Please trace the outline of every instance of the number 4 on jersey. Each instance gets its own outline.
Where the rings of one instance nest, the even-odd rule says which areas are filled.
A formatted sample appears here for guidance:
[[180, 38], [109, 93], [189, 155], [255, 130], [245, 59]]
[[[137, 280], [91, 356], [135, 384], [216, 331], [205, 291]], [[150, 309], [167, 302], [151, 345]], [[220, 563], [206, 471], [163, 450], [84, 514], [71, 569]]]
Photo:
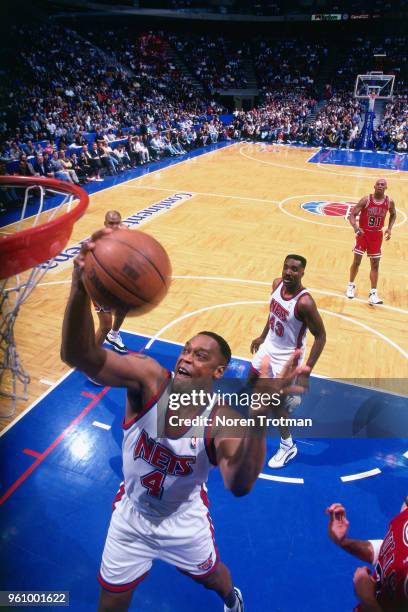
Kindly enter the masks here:
[[147, 494], [156, 498], [161, 499], [164, 490], [163, 485], [164, 480], [166, 476], [164, 473], [158, 470], [149, 473], [142, 477], [141, 478], [141, 485], [147, 489]]

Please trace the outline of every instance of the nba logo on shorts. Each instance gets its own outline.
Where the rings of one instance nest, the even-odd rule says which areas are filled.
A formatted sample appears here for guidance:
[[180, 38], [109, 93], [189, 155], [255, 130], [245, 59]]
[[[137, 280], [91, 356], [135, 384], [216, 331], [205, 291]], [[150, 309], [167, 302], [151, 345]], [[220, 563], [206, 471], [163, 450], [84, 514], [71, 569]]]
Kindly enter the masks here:
[[322, 216], [339, 217], [348, 218], [351, 210], [355, 205], [355, 202], [344, 202], [322, 201], [312, 201], [308, 202], [301, 203], [301, 208], [306, 211], [310, 213]]
[[201, 570], [206, 571], [210, 569], [213, 565], [212, 552], [209, 557], [206, 561], [202, 563], [197, 565], [197, 568]]

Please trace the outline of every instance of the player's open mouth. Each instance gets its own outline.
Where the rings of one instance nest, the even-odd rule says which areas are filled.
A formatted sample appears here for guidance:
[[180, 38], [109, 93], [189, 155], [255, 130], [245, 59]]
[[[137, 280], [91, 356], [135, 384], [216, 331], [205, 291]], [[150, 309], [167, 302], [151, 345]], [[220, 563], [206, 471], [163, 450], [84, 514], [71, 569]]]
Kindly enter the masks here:
[[191, 377], [191, 375], [184, 367], [180, 366], [177, 370], [176, 374], [179, 376], [184, 377]]

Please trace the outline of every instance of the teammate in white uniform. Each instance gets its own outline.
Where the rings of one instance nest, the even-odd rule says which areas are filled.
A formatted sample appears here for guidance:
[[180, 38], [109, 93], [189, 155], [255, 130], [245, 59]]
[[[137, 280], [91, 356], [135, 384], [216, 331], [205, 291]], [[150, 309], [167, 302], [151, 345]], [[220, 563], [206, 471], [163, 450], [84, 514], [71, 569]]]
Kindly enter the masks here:
[[[303, 286], [301, 282], [306, 264], [306, 259], [300, 255], [288, 254], [285, 259], [283, 266], [282, 277], [273, 280], [270, 306], [267, 321], [261, 336], [253, 340], [250, 347], [251, 353], [256, 353], [252, 361], [249, 381], [253, 382], [259, 374], [262, 360], [267, 355], [270, 359], [270, 376], [274, 377], [280, 374], [289, 357], [295, 349], [300, 349], [300, 364], [304, 357], [307, 329], [314, 335], [314, 341], [306, 365], [309, 369], [309, 373], [316, 363], [324, 347], [326, 340], [326, 335], [324, 325], [313, 298]], [[288, 427], [282, 426], [280, 430], [281, 438], [280, 446], [277, 452], [268, 462], [269, 468], [283, 468], [297, 453], [297, 447], [293, 440]], [[290, 411], [300, 403], [300, 396], [287, 396], [278, 409], [276, 416], [287, 418]]]
[[[224, 611], [243, 612], [244, 607], [241, 593], [232, 583], [229, 569], [220, 561], [214, 538], [214, 532], [209, 512], [205, 486], [209, 470], [214, 465], [218, 465], [226, 487], [236, 496], [248, 494], [264, 464], [266, 449], [266, 432], [263, 426], [240, 430], [241, 437], [232, 437], [231, 432], [210, 423], [200, 435], [181, 425], [180, 419], [206, 415], [211, 419], [215, 415], [233, 417], [237, 414], [226, 405], [181, 405], [176, 413], [180, 422], [171, 420], [169, 394], [191, 393], [196, 389], [212, 394], [213, 380], [221, 378], [232, 354], [225, 340], [213, 332], [201, 332], [186, 343], [176, 363], [174, 378], [155, 360], [140, 354], [118, 355], [96, 344], [89, 298], [80, 278], [86, 252], [94, 248], [96, 240], [109, 230], [100, 230], [84, 245], [75, 263], [71, 291], [64, 318], [61, 354], [64, 360], [105, 385], [128, 388], [124, 423], [123, 462], [124, 480], [114, 501], [114, 508], [103, 554], [99, 577], [101, 587], [99, 611], [128, 610], [135, 586], [146, 576], [155, 559], [165, 560], [219, 595], [224, 600]], [[275, 392], [302, 370], [294, 365], [298, 355], [294, 354], [284, 372], [285, 380], [270, 381], [260, 380], [258, 385], [270, 384], [268, 391]], [[267, 376], [267, 364], [262, 364], [262, 374]]]

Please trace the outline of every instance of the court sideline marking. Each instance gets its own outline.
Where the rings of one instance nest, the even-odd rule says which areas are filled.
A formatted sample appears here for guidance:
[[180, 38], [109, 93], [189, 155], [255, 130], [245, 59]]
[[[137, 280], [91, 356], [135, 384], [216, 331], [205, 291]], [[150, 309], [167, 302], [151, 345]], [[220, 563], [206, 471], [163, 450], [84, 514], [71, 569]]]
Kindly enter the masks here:
[[[351, 166], [355, 167], [368, 169], [377, 170], [381, 173], [382, 177], [387, 179], [391, 178], [396, 175], [401, 175], [401, 169], [391, 170], [393, 169], [378, 166], [374, 167], [364, 166]], [[331, 163], [317, 162], [316, 165], [321, 169], [330, 174], [336, 173], [336, 169], [330, 166], [340, 166], [344, 167], [344, 164], [338, 163]], [[370, 151], [364, 151], [366, 153]], [[362, 150], [357, 150], [360, 152]], [[315, 163], [314, 161], [310, 163]]]
[[[201, 192], [193, 191], [189, 190], [188, 192], [194, 195], [208, 196], [213, 197], [229, 198], [242, 200], [246, 200], [265, 203], [279, 204], [279, 200], [273, 200], [267, 199], [257, 198], [227, 194], [222, 194], [205, 192]], [[135, 189], [140, 189], [163, 191], [167, 191], [172, 193], [186, 190], [178, 190], [147, 185], [126, 185], [126, 190]]]
[[[339, 176], [347, 176], [355, 178], [362, 178], [367, 179], [374, 178], [375, 174], [371, 174], [363, 175], [363, 174], [339, 172], [339, 171], [330, 172], [330, 174], [319, 169], [305, 168], [271, 162], [265, 160], [261, 160], [245, 153], [244, 150], [245, 147], [254, 146], [250, 144], [247, 144], [240, 147], [239, 152], [242, 156], [250, 160], [260, 163], [280, 168], [291, 170], [297, 170], [302, 172], [306, 172], [313, 173], [326, 176], [338, 175]], [[388, 180], [408, 181], [408, 179], [401, 178], [400, 171], [394, 171], [398, 176], [397, 180], [392, 176], [387, 177]], [[371, 170], [376, 170], [381, 171], [381, 169], [373, 168]]]
[[90, 411], [110, 389], [112, 387], [105, 386], [100, 392], [69, 424], [42, 453], [39, 453], [37, 458], [17, 479], [5, 492], [0, 498], [0, 506], [4, 503], [20, 486], [30, 475], [48, 456], [71, 431]]
[[276, 476], [268, 474], [260, 473], [258, 477], [259, 478], [272, 481], [279, 482], [294, 484], [304, 484], [304, 479], [302, 478], [292, 477], [288, 477]]
[[357, 473], [340, 477], [341, 481], [344, 482], [349, 482], [362, 479], [380, 474], [382, 473], [380, 469], [379, 468], [375, 468], [364, 472]]
[[0, 438], [8, 431], [21, 419], [38, 404], [45, 398], [61, 383], [75, 370], [70, 369], [67, 373], [63, 375], [48, 389], [38, 398], [23, 411], [10, 422], [5, 428], [0, 431]]

